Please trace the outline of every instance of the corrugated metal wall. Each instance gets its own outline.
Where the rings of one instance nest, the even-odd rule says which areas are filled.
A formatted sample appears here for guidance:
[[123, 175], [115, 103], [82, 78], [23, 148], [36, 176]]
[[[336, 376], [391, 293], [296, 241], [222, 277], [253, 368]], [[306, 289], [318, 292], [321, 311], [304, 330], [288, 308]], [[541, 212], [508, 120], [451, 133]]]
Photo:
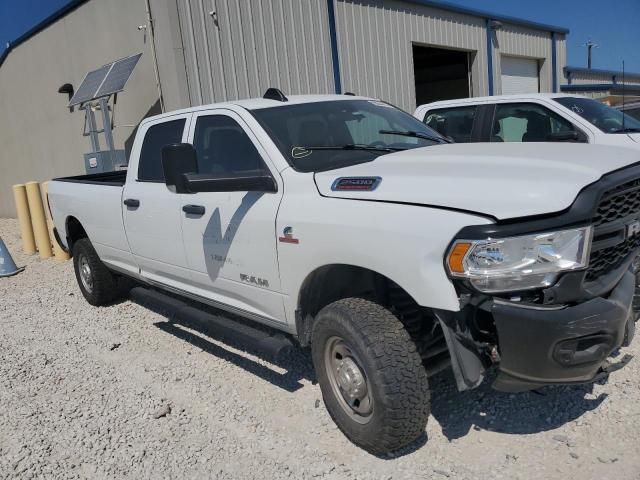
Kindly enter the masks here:
[[364, 0], [337, 0], [336, 17], [338, 42], [343, 90], [383, 99], [411, 112], [416, 108], [412, 50], [412, 43], [471, 51], [473, 59], [471, 68], [473, 93], [477, 96], [487, 94], [487, 66], [485, 21], [480, 18], [398, 1]]
[[533, 58], [538, 60], [540, 71], [540, 92], [548, 92], [552, 91], [552, 47], [551, 32], [541, 31], [519, 26], [505, 24], [502, 28], [498, 29], [495, 34], [496, 42], [494, 52], [494, 94], [501, 94], [501, 61], [503, 55]]
[[[327, 0], [175, 0], [178, 10], [180, 33], [187, 77], [187, 96], [193, 105], [262, 95], [268, 86], [277, 86], [287, 93], [333, 93], [334, 88]], [[462, 50], [470, 53], [471, 89], [474, 96], [488, 95], [487, 49], [486, 22], [484, 18], [398, 0], [333, 0], [335, 4], [336, 29], [342, 88], [360, 94], [384, 99], [408, 111], [415, 109], [415, 89], [412, 44]], [[506, 24], [494, 33], [493, 59], [494, 95], [501, 92], [501, 55], [521, 56], [539, 59], [541, 91], [552, 91], [551, 32]], [[557, 37], [558, 82], [562, 80], [562, 68], [565, 64], [565, 38], [560, 33]]]
[[589, 73], [588, 75], [573, 73], [571, 76], [572, 84], [587, 84], [585, 85], [594, 84], [607, 84], [612, 83], [612, 77], [610, 74], [596, 73]]
[[278, 87], [288, 94], [311, 93], [330, 93], [334, 91], [326, 1], [316, 0], [176, 0], [179, 12], [181, 35], [184, 49], [188, 83], [188, 94], [192, 105], [197, 105], [235, 99], [261, 96], [268, 86]]

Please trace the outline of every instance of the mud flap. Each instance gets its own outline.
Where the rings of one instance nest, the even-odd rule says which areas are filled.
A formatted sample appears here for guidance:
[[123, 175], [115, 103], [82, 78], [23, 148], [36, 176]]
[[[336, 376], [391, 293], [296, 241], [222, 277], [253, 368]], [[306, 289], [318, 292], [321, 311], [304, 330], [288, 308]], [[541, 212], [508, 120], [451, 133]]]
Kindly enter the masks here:
[[461, 391], [472, 389], [478, 386], [483, 381], [485, 368], [481, 360], [476, 352], [466, 346], [458, 337], [461, 332], [456, 333], [454, 329], [450, 327], [450, 323], [455, 323], [454, 319], [449, 319], [447, 313], [435, 311], [435, 314], [442, 328], [451, 358], [451, 364], [454, 374], [458, 390]]

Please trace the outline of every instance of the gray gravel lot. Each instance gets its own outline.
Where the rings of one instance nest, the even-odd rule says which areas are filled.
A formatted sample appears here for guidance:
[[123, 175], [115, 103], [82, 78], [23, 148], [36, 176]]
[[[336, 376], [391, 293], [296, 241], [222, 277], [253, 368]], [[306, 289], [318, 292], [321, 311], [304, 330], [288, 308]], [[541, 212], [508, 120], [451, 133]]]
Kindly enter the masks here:
[[[16, 221], [0, 218], [0, 233], [18, 265], [27, 265], [25, 273], [0, 280], [0, 478], [243, 478], [410, 479], [421, 478], [516, 479], [521, 478], [640, 479], [640, 359], [634, 359], [626, 368], [613, 374], [606, 383], [588, 386], [547, 388], [537, 393], [510, 395], [493, 391], [487, 384], [473, 392], [457, 393], [450, 371], [432, 379], [433, 411], [424, 439], [393, 458], [376, 458], [350, 444], [332, 422], [324, 408], [307, 351], [297, 351], [276, 365], [216, 340], [214, 333], [205, 334], [168, 321], [164, 317], [129, 301], [98, 309], [86, 303], [77, 288], [71, 262], [62, 264], [21, 255]], [[640, 339], [622, 353], [640, 354]]]

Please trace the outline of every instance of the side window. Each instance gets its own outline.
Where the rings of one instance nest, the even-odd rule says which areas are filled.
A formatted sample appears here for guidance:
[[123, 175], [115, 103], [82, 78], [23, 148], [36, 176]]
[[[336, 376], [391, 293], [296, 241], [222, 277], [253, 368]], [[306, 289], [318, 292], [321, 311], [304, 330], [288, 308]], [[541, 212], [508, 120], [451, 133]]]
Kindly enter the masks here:
[[263, 160], [252, 141], [240, 125], [233, 119], [224, 115], [199, 116], [196, 123], [193, 143], [197, 153], [199, 173], [233, 173], [258, 170], [267, 171]]
[[581, 132], [577, 131], [571, 122], [552, 111], [540, 105], [531, 103], [520, 103], [516, 104], [497, 104], [494, 117], [491, 139], [492, 142], [542, 142], [553, 141], [552, 134], [575, 132], [580, 136]]
[[181, 142], [186, 119], [178, 119], [153, 125], [146, 132], [142, 146], [140, 155], [138, 171], [138, 180], [142, 181], [157, 182], [164, 182], [164, 176], [162, 168], [161, 155], [162, 147], [166, 145]]
[[476, 105], [446, 109], [438, 109], [427, 112], [424, 122], [425, 124], [443, 135], [451, 138], [458, 143], [466, 143], [471, 142], [471, 135], [475, 116], [477, 109]]

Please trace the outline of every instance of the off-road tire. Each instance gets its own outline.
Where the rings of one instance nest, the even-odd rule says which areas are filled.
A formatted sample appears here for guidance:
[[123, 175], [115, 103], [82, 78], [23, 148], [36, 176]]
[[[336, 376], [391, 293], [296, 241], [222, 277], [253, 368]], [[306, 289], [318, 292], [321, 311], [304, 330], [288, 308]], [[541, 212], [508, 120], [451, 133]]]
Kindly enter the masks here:
[[[72, 249], [75, 275], [79, 288], [87, 302], [94, 306], [101, 306], [110, 303], [118, 297], [119, 293], [117, 279], [113, 273], [105, 266], [98, 256], [93, 246], [88, 238], [82, 238], [75, 242]], [[85, 259], [90, 271], [92, 286], [89, 290], [82, 281], [82, 275], [80, 269], [84, 258]]]
[[[326, 306], [318, 313], [312, 335], [312, 357], [326, 408], [341, 431], [355, 444], [375, 455], [388, 454], [412, 443], [424, 433], [430, 410], [430, 396], [427, 375], [415, 345], [401, 323], [389, 310], [371, 301], [358, 298], [349, 298], [339, 300]], [[331, 385], [325, 359], [325, 348], [330, 339], [337, 337], [344, 339], [357, 356], [369, 384], [373, 399], [373, 410], [367, 423], [357, 423], [345, 410]]]

